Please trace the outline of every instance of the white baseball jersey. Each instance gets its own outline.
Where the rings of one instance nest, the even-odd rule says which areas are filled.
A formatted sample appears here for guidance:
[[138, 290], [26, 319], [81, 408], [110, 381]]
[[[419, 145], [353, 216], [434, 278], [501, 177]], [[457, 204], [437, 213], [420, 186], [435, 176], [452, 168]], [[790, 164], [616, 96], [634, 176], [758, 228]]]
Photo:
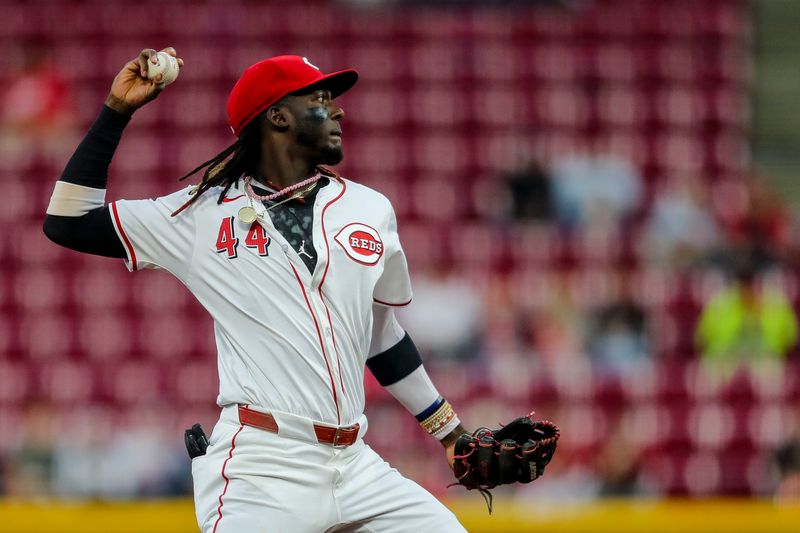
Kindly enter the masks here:
[[188, 188], [154, 200], [121, 200], [110, 204], [113, 222], [127, 253], [126, 264], [131, 271], [156, 267], [170, 272], [185, 284], [214, 319], [220, 387], [217, 403], [221, 406], [238, 403], [297, 415], [333, 425], [349, 425], [359, 420], [364, 408], [363, 373], [372, 338], [373, 305], [400, 306], [408, 304], [412, 296], [406, 261], [397, 233], [395, 215], [388, 199], [374, 190], [348, 180], [331, 178], [317, 193], [314, 206], [313, 239], [318, 258], [314, 272], [310, 273], [298, 254], [267, 219], [266, 224], [244, 224], [236, 215], [249, 202], [241, 190], [231, 189], [222, 204], [216, 204], [221, 188], [212, 188], [186, 210], [174, 217], [170, 214], [190, 199]]

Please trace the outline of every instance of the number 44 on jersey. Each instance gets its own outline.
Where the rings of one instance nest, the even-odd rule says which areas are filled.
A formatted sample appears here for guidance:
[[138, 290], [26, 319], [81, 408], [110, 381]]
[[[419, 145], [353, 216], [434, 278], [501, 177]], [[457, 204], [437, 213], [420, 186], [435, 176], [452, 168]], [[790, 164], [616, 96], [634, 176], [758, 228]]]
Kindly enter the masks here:
[[[239, 238], [236, 236], [234, 218], [235, 217], [231, 216], [223, 219], [220, 226], [216, 242], [216, 249], [217, 253], [224, 253], [230, 260], [238, 257]], [[249, 229], [244, 241], [246, 247], [256, 250], [258, 256], [268, 256], [268, 247], [271, 241], [265, 230], [258, 222], [254, 222]]]

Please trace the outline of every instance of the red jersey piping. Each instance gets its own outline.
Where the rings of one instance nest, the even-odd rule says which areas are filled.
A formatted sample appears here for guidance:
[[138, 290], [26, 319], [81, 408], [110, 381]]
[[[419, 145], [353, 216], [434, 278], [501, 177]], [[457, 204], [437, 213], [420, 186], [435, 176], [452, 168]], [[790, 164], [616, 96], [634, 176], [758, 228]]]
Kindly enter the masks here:
[[306, 293], [305, 288], [293, 264], [289, 260], [289, 264], [299, 284], [309, 311], [313, 319], [323, 356], [329, 376], [337, 414], [337, 424], [340, 424], [340, 415], [337, 394], [334, 381], [324, 346], [324, 342], [321, 333], [317, 319], [311, 307], [310, 302]]
[[412, 300], [410, 299], [407, 301], [403, 303], [393, 303], [387, 302], [374, 298], [373, 297], [373, 301], [379, 304], [395, 307], [402, 307], [406, 306], [410, 304]]
[[112, 212], [116, 226], [127, 250], [131, 261], [134, 272], [138, 269], [136, 257], [134, 249], [121, 224], [117, 209], [116, 202], [112, 202], [111, 205]]
[[221, 474], [225, 481], [223, 492], [219, 495], [218, 517], [214, 525], [212, 533], [215, 533], [218, 525], [222, 517], [223, 497], [226, 494], [230, 479], [226, 476], [225, 471], [227, 465], [233, 455], [235, 448], [236, 439], [237, 437], [244, 427], [244, 425], [240, 425], [240, 427], [232, 438], [231, 447], [228, 457], [223, 464]]
[[324, 218], [327, 208], [342, 197], [346, 190], [346, 181], [339, 179], [342, 185], [342, 189], [338, 195], [327, 203], [323, 208], [320, 217], [322, 231], [327, 252], [327, 257], [325, 269], [319, 285], [320, 290], [324, 283], [331, 260], [330, 259], [330, 249], [325, 228]]
[[244, 194], [231, 198], [225, 197], [221, 200], [225, 203], [232, 202], [236, 200], [245, 196]]

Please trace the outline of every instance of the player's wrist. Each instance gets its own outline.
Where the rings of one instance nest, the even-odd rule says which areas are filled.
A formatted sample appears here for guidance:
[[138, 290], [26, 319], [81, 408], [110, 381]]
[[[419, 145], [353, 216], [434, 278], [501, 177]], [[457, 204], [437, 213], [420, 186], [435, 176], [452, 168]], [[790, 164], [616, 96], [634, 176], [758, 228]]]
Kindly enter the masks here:
[[91, 131], [111, 138], [118, 142], [121, 137], [123, 131], [131, 121], [132, 116], [121, 112], [117, 109], [108, 105], [107, 101], [102, 107], [97, 118], [91, 127]]
[[460, 420], [451, 405], [445, 400], [440, 395], [436, 402], [427, 410], [428, 412], [417, 417], [420, 425], [428, 434], [440, 441], [449, 435], [461, 424]]
[[465, 433], [469, 433], [463, 425], [460, 422], [456, 427], [441, 439], [440, 442], [446, 449], [454, 445], [458, 438], [460, 436]]
[[129, 104], [123, 100], [117, 97], [110, 93], [105, 100], [105, 106], [109, 108], [115, 112], [126, 117], [130, 118], [134, 112], [137, 108]]

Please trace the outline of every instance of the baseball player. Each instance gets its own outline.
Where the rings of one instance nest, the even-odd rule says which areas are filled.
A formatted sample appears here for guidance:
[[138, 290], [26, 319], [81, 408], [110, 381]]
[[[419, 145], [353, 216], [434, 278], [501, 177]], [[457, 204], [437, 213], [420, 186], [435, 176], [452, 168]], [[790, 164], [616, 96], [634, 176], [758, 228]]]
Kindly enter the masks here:
[[[129, 271], [155, 267], [169, 272], [187, 287], [214, 319], [220, 387], [217, 401], [222, 413], [207, 443], [192, 455], [196, 517], [203, 533], [234, 533], [264, 531], [465, 531], [451, 512], [426, 491], [391, 468], [362, 440], [367, 428], [363, 383], [365, 366], [445, 449], [447, 460], [465, 486], [483, 490], [501, 482], [531, 481], [540, 475], [555, 446], [533, 462], [534, 440], [521, 449], [505, 438], [509, 469], [487, 463], [504, 455], [487, 433], [468, 435], [455, 412], [429, 379], [413, 341], [397, 322], [393, 309], [411, 303], [411, 284], [392, 206], [382, 194], [338, 175], [330, 166], [342, 161], [342, 108], [333, 100], [356, 84], [358, 74], [351, 69], [325, 74], [305, 57], [282, 56], [266, 59], [246, 69], [228, 97], [227, 114], [236, 142], [186, 176], [201, 173], [200, 183], [154, 200], [120, 200], [105, 204], [107, 171], [124, 129], [137, 109], [156, 98], [166, 86], [162, 73], [149, 80], [148, 71], [158, 60], [156, 50], [145, 49], [117, 74], [103, 108], [56, 183], [43, 229], [51, 240], [73, 250], [123, 259]], [[196, 426], [186, 443], [206, 443]], [[505, 471], [506, 481], [488, 479], [482, 474]], [[520, 434], [512, 422], [512, 439]], [[174, 48], [163, 51], [177, 58]]]
[[[326, 75], [304, 57], [288, 56], [273, 57], [247, 68], [229, 96], [227, 114], [237, 142], [195, 171], [203, 171], [200, 184], [154, 200], [120, 200], [105, 204], [107, 171], [124, 129], [137, 109], [156, 98], [165, 87], [160, 76], [148, 80], [148, 69], [157, 59], [155, 50], [145, 49], [119, 72], [98, 118], [69, 161], [53, 192], [43, 230], [54, 242], [78, 251], [123, 259], [131, 272], [148, 267], [166, 270], [183, 282], [213, 317], [218, 355], [220, 419], [212, 432], [206, 453], [192, 460], [197, 521], [203, 532], [308, 531], [464, 531], [452, 513], [420, 486], [400, 475], [362, 441], [368, 425], [364, 413], [364, 365], [420, 422], [452, 454], [455, 438], [465, 431], [451, 406], [442, 399], [427, 375], [412, 340], [395, 319], [393, 309], [411, 302], [411, 287], [392, 206], [384, 196], [321, 165], [336, 165], [342, 158], [342, 109], [333, 100], [356, 83], [357, 72], [349, 69]], [[163, 50], [177, 58], [174, 48]]]

